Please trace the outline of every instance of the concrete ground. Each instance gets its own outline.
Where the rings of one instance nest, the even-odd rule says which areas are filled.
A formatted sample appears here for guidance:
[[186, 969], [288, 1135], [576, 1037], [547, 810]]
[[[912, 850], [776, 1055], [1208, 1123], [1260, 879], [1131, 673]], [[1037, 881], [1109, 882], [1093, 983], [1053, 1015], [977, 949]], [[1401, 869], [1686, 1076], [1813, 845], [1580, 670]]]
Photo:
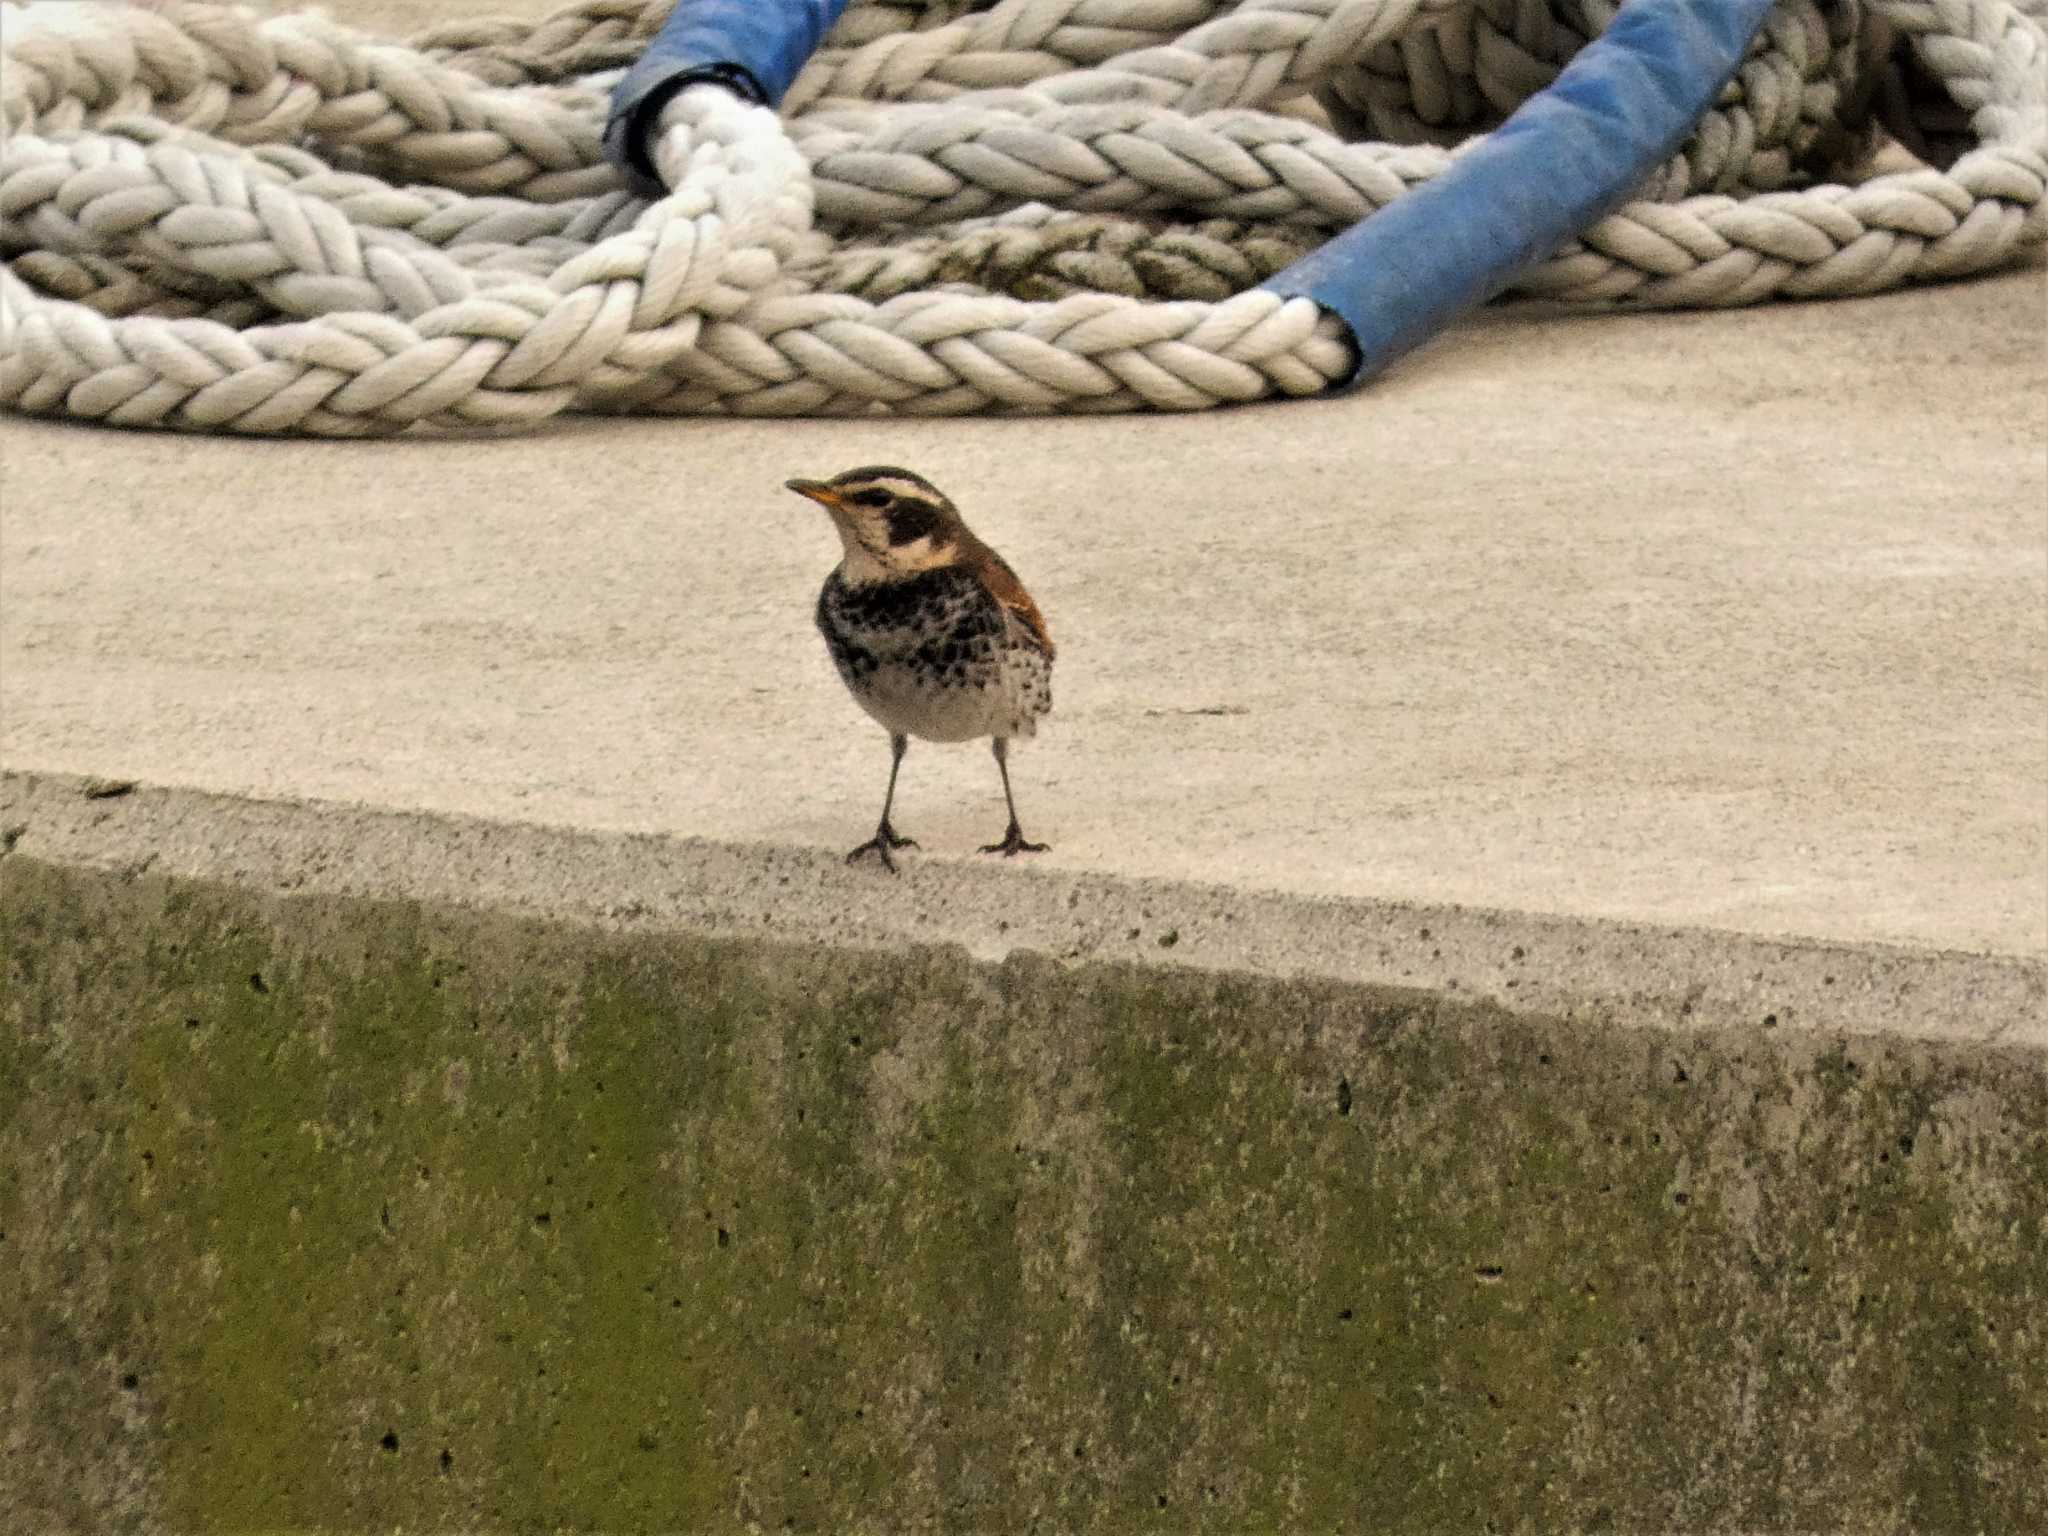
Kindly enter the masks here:
[[0, 423], [0, 757], [11, 768], [773, 848], [848, 848], [871, 829], [888, 765], [883, 735], [844, 696], [809, 619], [837, 545], [823, 518], [780, 483], [876, 460], [910, 465], [949, 490], [1038, 593], [1061, 647], [1050, 728], [1014, 765], [1026, 830], [1054, 845], [1027, 870], [974, 855], [1003, 825], [996, 775], [984, 749], [912, 747], [896, 820], [923, 843], [902, 876], [913, 892], [937, 861], [978, 864], [990, 895], [1039, 872], [1190, 881], [1260, 892], [1426, 902], [2038, 957], [2048, 952], [2048, 389], [2040, 269], [1847, 304], [1570, 319], [1496, 310], [1351, 397], [1189, 417], [859, 422], [578, 421], [516, 440], [327, 444], [151, 436], [11, 420]]
[[[1966, 1531], [2048, 1527], [2048, 1379], [2039, 1347], [2048, 1123], [2048, 294], [2041, 265], [2003, 277], [1846, 303], [1623, 318], [1489, 311], [1352, 397], [1186, 417], [888, 422], [569, 421], [522, 439], [343, 444], [177, 438], [0, 419], [0, 1229], [25, 1304], [0, 1310], [0, 1527], [19, 1530], [1016, 1528]], [[1033, 860], [982, 859], [1004, 811], [985, 750], [913, 747], [896, 822], [923, 842], [896, 878], [838, 857], [874, 825], [888, 753], [834, 678], [809, 616], [836, 540], [783, 479], [901, 462], [945, 486], [1032, 585], [1061, 647], [1050, 728], [1013, 763]], [[411, 28], [420, 8], [355, 0], [343, 19]], [[540, 0], [464, 0], [435, 12], [549, 10]]]

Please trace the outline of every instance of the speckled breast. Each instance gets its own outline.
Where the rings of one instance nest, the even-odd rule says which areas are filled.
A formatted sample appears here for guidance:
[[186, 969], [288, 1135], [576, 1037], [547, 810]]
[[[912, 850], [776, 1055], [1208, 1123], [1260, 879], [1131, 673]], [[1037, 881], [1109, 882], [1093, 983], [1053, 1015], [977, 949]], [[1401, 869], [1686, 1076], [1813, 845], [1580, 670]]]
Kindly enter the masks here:
[[968, 570], [945, 567], [899, 582], [850, 588], [835, 570], [820, 594], [816, 619], [838, 671], [859, 704], [888, 731], [935, 741], [960, 741], [982, 736], [1035, 735], [1037, 717], [1050, 710], [1050, 660], [1018, 632], [1021, 628]]

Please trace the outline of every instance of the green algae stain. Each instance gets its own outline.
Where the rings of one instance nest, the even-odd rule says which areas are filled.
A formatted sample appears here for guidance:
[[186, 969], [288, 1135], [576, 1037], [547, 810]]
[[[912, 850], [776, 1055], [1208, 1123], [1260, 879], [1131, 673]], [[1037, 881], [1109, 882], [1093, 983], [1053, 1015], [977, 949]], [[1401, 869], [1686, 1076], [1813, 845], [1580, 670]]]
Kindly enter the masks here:
[[[1775, 1528], [1878, 1521], [1892, 1508], [1926, 1528], [2026, 1528], [2048, 1519], [2041, 1458], [2048, 1403], [2037, 1340], [2048, 1115], [2037, 1061], [1984, 1053], [1603, 1035], [1409, 993], [1016, 961], [991, 970], [949, 953], [858, 955], [676, 935], [624, 937], [389, 904], [265, 901], [189, 885], [56, 873], [4, 906], [10, 982], [0, 1046], [0, 1220], [36, 1294], [4, 1339], [39, 1362], [41, 1408], [75, 1423], [30, 1474], [99, 1452], [121, 1370], [138, 1378], [125, 1523], [175, 1529], [1080, 1528]], [[114, 1496], [0, 1508], [113, 1529]], [[1873, 1414], [1898, 1433], [1872, 1454]]]
[[[1259, 1072], [1245, 1050], [1242, 998], [1228, 985], [1198, 1007], [1176, 991], [1133, 978], [1130, 993], [1115, 1000], [1098, 1060], [1114, 1162], [1123, 1171], [1099, 1220], [1106, 1234], [1104, 1289], [1112, 1299], [1096, 1329], [1095, 1353], [1114, 1365], [1119, 1435], [1140, 1468], [1125, 1490], [1127, 1519], [1143, 1511], [1185, 1521], [1191, 1512], [1247, 1528], [1272, 1528], [1287, 1521], [1285, 1475], [1292, 1449], [1284, 1424], [1308, 1384], [1303, 1369], [1302, 1210], [1280, 1164], [1292, 1147], [1267, 1132], [1291, 1120], [1288, 1085], [1277, 1075]], [[1246, 1412], [1261, 1397], [1272, 1407]]]
[[[331, 979], [253, 916], [198, 903], [177, 916], [181, 938], [153, 946], [164, 985], [133, 1024], [134, 1089], [143, 1106], [135, 1131], [146, 1173], [135, 1189], [132, 1215], [152, 1236], [146, 1313], [168, 1356], [163, 1426], [175, 1451], [169, 1495], [173, 1523], [259, 1526], [315, 1523], [355, 1504], [355, 1470], [380, 1454], [377, 1406], [388, 1344], [371, 1323], [405, 1287], [402, 1267], [394, 1271], [389, 1197], [406, 1067], [415, 1040], [434, 1031], [431, 997], [372, 985], [329, 1012]], [[405, 975], [410, 956], [381, 955], [380, 976]]]
[[[932, 1097], [919, 1107], [902, 1156], [902, 1191], [891, 1219], [899, 1228], [910, 1227], [907, 1259], [915, 1307], [929, 1318], [929, 1399], [924, 1434], [934, 1420], [951, 1431], [934, 1437], [933, 1478], [948, 1493], [953, 1517], [972, 1525], [999, 1523], [1004, 1506], [1003, 1488], [1015, 1479], [1016, 1428], [1029, 1419], [1011, 1384], [1037, 1377], [1040, 1360], [1029, 1347], [1029, 1333], [1048, 1324], [1042, 1312], [1026, 1305], [1024, 1236], [1019, 1226], [1022, 1168], [1008, 1131], [1019, 1118], [1012, 1084], [973, 1058], [962, 1030], [937, 1043], [938, 1068]], [[877, 1359], [889, 1350], [887, 1330], [872, 1330], [865, 1347]], [[1085, 1497], [1085, 1478], [1074, 1491]]]
[[0, 992], [0, 1264], [7, 1300], [0, 1308], [0, 1372], [10, 1387], [0, 1398], [0, 1440], [8, 1445], [5, 1476], [0, 1478], [0, 1528], [12, 1530], [93, 1530], [121, 1535], [148, 1528], [161, 1439], [141, 1407], [158, 1384], [135, 1351], [126, 1281], [137, 1245], [131, 1231], [107, 1214], [119, 1211], [134, 1168], [127, 1142], [131, 1113], [124, 1065], [101, 1027], [100, 990], [143, 981], [130, 956], [101, 956], [93, 901], [73, 902], [63, 876], [17, 854], [0, 863], [0, 955], [6, 969]]
[[688, 1342], [703, 1307], [696, 1276], [710, 1238], [686, 1191], [660, 1174], [675, 1145], [678, 1121], [745, 1112], [732, 1059], [744, 1005], [714, 975], [692, 993], [693, 1007], [682, 1013], [660, 972], [631, 955], [595, 957], [582, 974], [572, 1022], [540, 1054], [530, 1083], [483, 1083], [497, 1145], [489, 1162], [510, 1176], [501, 1204], [514, 1208], [523, 1251], [503, 1272], [511, 1292], [494, 1311], [498, 1334], [526, 1384], [524, 1413], [504, 1423], [494, 1460], [525, 1458], [531, 1482], [510, 1503], [572, 1528], [635, 1528], [700, 1521], [718, 1507], [723, 1491], [696, 1408], [703, 1394], [704, 1365]]
[[751, 1407], [761, 1355], [730, 1335], [734, 1308], [773, 1306], [772, 1235], [741, 1214], [756, 1192], [788, 1186], [760, 1149], [744, 1047], [763, 1011], [744, 974], [699, 951], [697, 967], [603, 949], [570, 965], [571, 985], [478, 984], [489, 958], [432, 952], [414, 912], [377, 913], [312, 954], [248, 921], [213, 921], [156, 956], [170, 987], [135, 1041], [151, 1176], [136, 1214], [154, 1225], [163, 1273], [153, 1326], [176, 1346], [187, 1391], [165, 1405], [182, 1446], [171, 1507], [180, 1519], [315, 1525], [343, 1509], [364, 1520], [502, 1521], [545, 1510], [549, 1523], [578, 1528], [642, 1527], [730, 1514], [730, 1425]]

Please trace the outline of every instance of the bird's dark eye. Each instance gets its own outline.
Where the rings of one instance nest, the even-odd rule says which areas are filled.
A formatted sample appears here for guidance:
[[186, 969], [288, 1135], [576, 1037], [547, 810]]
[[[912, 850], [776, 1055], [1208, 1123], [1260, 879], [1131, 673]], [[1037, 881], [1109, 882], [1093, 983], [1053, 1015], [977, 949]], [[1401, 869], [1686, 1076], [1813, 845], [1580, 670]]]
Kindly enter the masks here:
[[880, 488], [870, 488], [852, 494], [848, 499], [856, 504], [873, 508], [882, 508], [887, 506], [892, 499], [890, 493]]

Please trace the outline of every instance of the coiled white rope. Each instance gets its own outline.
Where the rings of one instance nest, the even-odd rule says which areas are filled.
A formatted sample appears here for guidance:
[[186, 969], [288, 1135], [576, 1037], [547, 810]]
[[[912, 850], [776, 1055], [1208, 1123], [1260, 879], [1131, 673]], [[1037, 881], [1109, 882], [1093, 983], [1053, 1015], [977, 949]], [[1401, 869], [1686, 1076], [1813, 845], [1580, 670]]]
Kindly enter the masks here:
[[[0, 405], [126, 426], [346, 436], [431, 427], [528, 427], [564, 410], [773, 414], [1181, 409], [1322, 391], [1352, 369], [1349, 338], [1311, 303], [1245, 287], [1443, 168], [1455, 142], [1542, 85], [1614, 11], [1602, 0], [1010, 0], [979, 12], [957, 1], [855, 4], [798, 81], [781, 117], [710, 86], [688, 89], [668, 109], [655, 159], [671, 195], [645, 204], [623, 190], [599, 151], [605, 71], [629, 61], [666, 9], [640, 0], [594, 0], [536, 26], [444, 27], [411, 47], [378, 41], [309, 13], [263, 18], [220, 6], [0, 5]], [[1698, 305], [1857, 293], [1997, 267], [2048, 236], [2048, 78], [2039, 0], [1784, 1], [1695, 140], [1626, 207], [1518, 282], [1519, 292], [1583, 303]], [[1948, 166], [1797, 188], [1804, 162], [1857, 141], [1855, 111], [1902, 37], [1923, 77], [1967, 116], [1971, 146]], [[1329, 121], [1408, 142], [1346, 142]]]

